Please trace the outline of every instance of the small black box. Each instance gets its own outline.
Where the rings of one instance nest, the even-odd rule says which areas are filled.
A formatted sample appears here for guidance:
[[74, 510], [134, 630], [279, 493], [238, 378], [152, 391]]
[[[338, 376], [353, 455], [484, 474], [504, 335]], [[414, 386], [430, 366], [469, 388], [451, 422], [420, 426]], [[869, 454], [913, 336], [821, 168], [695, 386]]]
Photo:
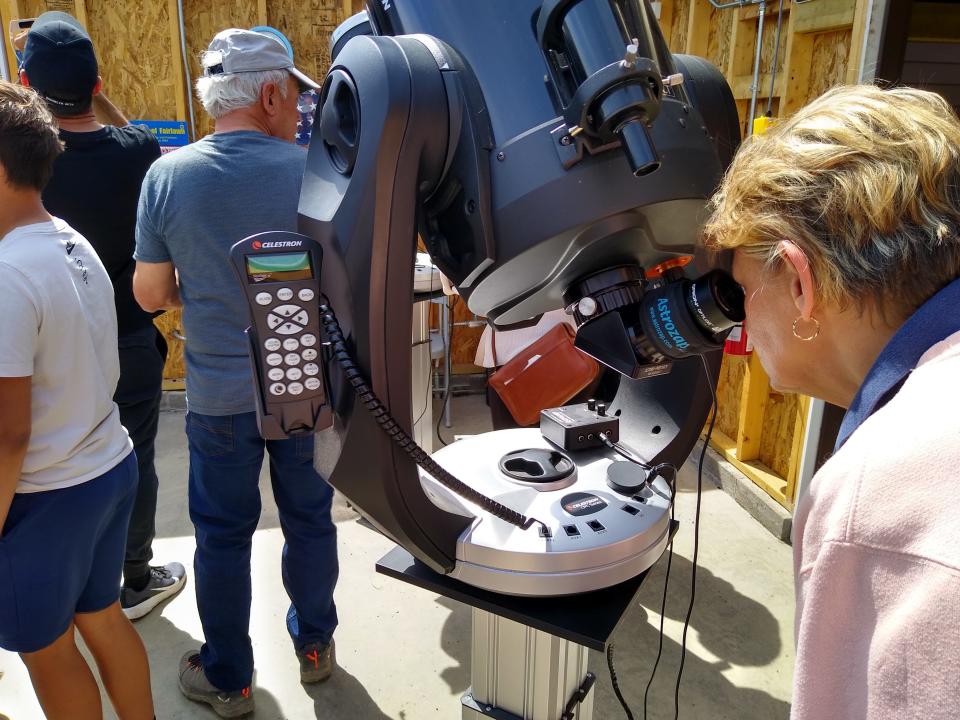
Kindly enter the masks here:
[[564, 450], [571, 451], [592, 449], [605, 446], [598, 434], [603, 433], [612, 444], [619, 441], [619, 417], [607, 414], [604, 406], [591, 401], [590, 403], [578, 404], [543, 410], [540, 416], [540, 429], [543, 437]]

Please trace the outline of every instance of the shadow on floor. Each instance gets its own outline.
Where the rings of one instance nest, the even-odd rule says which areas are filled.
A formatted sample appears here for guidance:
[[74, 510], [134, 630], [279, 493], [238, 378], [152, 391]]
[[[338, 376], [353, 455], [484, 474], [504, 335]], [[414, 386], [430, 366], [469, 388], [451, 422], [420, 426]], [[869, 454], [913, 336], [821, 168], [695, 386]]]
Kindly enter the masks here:
[[[733, 585], [700, 566], [697, 575], [697, 603], [694, 608], [688, 639], [696, 638], [706, 651], [719, 659], [712, 662], [687, 651], [680, 697], [681, 716], [686, 719], [779, 720], [789, 718], [789, 704], [760, 690], [735, 686], [723, 673], [732, 667], [760, 667], [773, 662], [783, 649], [777, 620], [764, 605], [738, 592]], [[664, 556], [648, 577], [614, 637], [619, 685], [634, 711], [642, 710], [644, 692], [657, 651], [660, 608], [666, 564]], [[454, 663], [441, 673], [453, 693], [463, 693], [470, 685], [471, 608], [444, 597], [438, 597], [435, 602], [450, 610], [441, 634], [441, 646]], [[651, 690], [648, 718], [673, 718], [674, 687], [679, 666], [680, 643], [666, 637], [655, 682]], [[672, 621], [683, 622], [689, 600], [691, 562], [678, 554], [672, 560], [665, 616]], [[590, 668], [598, 675], [595, 718], [616, 718], [623, 714], [613, 692], [604, 656], [591, 652]]]
[[316, 718], [350, 716], [354, 717], [358, 720], [392, 720], [389, 716], [383, 712], [358, 680], [340, 666], [327, 681], [316, 685], [303, 686], [305, 692], [313, 700]]

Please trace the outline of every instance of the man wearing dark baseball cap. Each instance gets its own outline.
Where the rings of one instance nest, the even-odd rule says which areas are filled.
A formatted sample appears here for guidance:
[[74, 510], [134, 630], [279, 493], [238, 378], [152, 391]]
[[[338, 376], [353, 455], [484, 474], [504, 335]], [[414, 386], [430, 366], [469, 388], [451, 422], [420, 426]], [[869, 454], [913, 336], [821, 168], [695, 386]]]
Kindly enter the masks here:
[[139, 476], [138, 487], [126, 538], [121, 605], [128, 618], [136, 620], [183, 589], [186, 571], [181, 563], [151, 566], [158, 487], [154, 446], [158, 427], [166, 343], [153, 325], [152, 316], [141, 309], [132, 295], [136, 214], [140, 186], [149, 167], [160, 155], [159, 144], [150, 131], [120, 118], [122, 126], [104, 125], [97, 120], [92, 105], [93, 97], [102, 97], [98, 65], [92, 40], [81, 24], [67, 13], [52, 11], [39, 16], [27, 36], [20, 75], [22, 84], [37, 90], [56, 119], [65, 152], [56, 160], [52, 177], [43, 192], [43, 203], [50, 213], [61, 218], [90, 241], [107, 270], [113, 284], [118, 323], [120, 378], [114, 397], [122, 423], [134, 442]]
[[97, 61], [91, 39], [80, 23], [68, 13], [54, 11], [41, 14], [30, 29], [23, 55], [21, 69], [29, 78], [29, 83], [43, 98], [56, 116], [67, 117], [79, 115], [89, 111], [95, 90], [99, 92], [100, 81]]
[[[252, 588], [250, 570], [252, 540], [261, 511], [259, 479], [265, 453], [269, 455], [271, 480], [286, 543], [281, 561], [284, 586], [292, 603], [286, 611], [286, 625], [299, 661], [301, 682], [314, 683], [328, 679], [335, 666], [333, 634], [338, 623], [333, 594], [338, 574], [336, 530], [331, 518], [332, 489], [315, 470], [313, 444], [309, 437], [265, 442], [258, 429], [247, 338], [248, 310], [227, 255], [234, 242], [267, 229], [296, 231], [298, 202], [307, 154], [293, 143], [299, 118], [298, 91], [317, 84], [297, 69], [282, 43], [268, 34], [229, 28], [216, 35], [201, 59], [205, 74], [197, 80], [197, 95], [215, 122], [214, 133], [155, 162], [145, 178], [139, 204], [134, 292], [146, 311], [181, 306], [186, 337], [187, 435], [189, 450], [189, 509], [197, 544], [194, 567], [197, 602], [205, 643], [184, 655], [179, 666], [179, 688], [187, 698], [210, 705], [221, 717], [234, 717], [254, 710], [254, 652], [249, 633]], [[270, 368], [273, 381], [283, 380], [294, 394], [320, 386], [319, 339], [306, 335], [299, 339], [270, 338], [268, 347], [285, 348], [287, 366]], [[276, 297], [308, 303], [312, 298], [281, 289]]]

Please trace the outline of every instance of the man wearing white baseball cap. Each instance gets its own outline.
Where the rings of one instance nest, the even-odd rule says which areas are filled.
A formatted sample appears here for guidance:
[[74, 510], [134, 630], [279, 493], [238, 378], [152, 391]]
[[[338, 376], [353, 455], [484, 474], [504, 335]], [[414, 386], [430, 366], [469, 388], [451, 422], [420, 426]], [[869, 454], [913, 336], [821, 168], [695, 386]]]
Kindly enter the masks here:
[[205, 77], [276, 70], [285, 70], [296, 79], [300, 92], [320, 87], [317, 83], [295, 67], [293, 60], [279, 38], [259, 31], [230, 28], [217, 34], [201, 57]]
[[[227, 256], [236, 241], [265, 230], [297, 230], [297, 205], [307, 155], [294, 144], [299, 90], [318, 86], [295, 67], [284, 46], [273, 36], [230, 28], [217, 34], [202, 57], [204, 75], [197, 82], [198, 97], [215, 122], [215, 133], [158, 160], [145, 177], [139, 205], [134, 293], [146, 311], [182, 306], [186, 342], [189, 466], [189, 509], [196, 533], [195, 585], [205, 644], [184, 656], [179, 667], [179, 688], [189, 699], [209, 704], [221, 717], [237, 717], [253, 710], [253, 651], [249, 634], [251, 593], [250, 560], [252, 537], [260, 515], [259, 476], [265, 451], [269, 454], [271, 481], [286, 542], [282, 559], [283, 583], [292, 602], [285, 619], [300, 663], [301, 682], [319, 682], [330, 676], [334, 666], [333, 633], [338, 621], [333, 595], [338, 573], [335, 527], [331, 519], [332, 488], [314, 471], [312, 436], [264, 442], [257, 428], [253, 386], [244, 331], [249, 313]], [[317, 368], [316, 347], [305, 348], [287, 372], [293, 382]]]

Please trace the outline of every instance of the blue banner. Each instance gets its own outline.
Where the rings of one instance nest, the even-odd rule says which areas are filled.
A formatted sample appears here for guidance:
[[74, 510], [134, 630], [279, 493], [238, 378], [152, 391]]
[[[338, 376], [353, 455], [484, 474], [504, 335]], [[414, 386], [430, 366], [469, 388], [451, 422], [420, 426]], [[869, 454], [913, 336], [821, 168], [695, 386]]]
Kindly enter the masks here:
[[145, 120], [132, 120], [131, 124], [143, 126], [149, 129], [157, 139], [162, 150], [178, 148], [189, 144], [189, 138], [186, 121]]

